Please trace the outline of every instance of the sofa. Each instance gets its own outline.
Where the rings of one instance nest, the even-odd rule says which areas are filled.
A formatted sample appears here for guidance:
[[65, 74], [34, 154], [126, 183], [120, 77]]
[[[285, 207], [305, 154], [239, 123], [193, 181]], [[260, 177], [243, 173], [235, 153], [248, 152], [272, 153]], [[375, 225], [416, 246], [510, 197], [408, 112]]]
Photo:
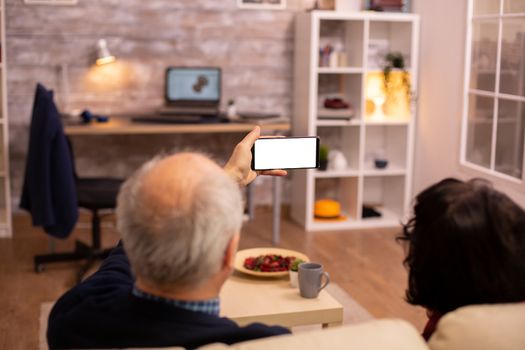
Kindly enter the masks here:
[[427, 344], [423, 339], [419, 331], [406, 321], [395, 319], [382, 319], [359, 324], [349, 325], [261, 339], [239, 343], [229, 346], [222, 344], [210, 344], [199, 349], [204, 350], [223, 350], [227, 349], [248, 350], [279, 349], [299, 349], [303, 350], [326, 349], [336, 350], [342, 349], [377, 350], [475, 350], [525, 350], [525, 303], [517, 304], [485, 305], [470, 306], [461, 308], [444, 316], [438, 324], [436, 331]]

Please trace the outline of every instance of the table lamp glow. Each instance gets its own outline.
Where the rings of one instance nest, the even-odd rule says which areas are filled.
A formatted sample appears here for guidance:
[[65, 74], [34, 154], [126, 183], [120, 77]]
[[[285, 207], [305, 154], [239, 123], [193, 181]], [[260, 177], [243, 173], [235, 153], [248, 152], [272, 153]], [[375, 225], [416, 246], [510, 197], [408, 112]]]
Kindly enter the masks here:
[[371, 114], [370, 118], [376, 120], [384, 118], [383, 107], [386, 100], [386, 95], [384, 87], [384, 78], [382, 72], [375, 72], [367, 74], [366, 79], [366, 99], [372, 101], [374, 105], [374, 109], [373, 114]]

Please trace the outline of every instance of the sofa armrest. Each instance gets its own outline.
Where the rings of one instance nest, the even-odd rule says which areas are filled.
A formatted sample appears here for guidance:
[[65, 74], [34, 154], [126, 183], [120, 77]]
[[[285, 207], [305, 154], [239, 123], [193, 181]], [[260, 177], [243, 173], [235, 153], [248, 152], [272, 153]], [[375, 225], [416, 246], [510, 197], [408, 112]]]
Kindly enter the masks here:
[[521, 350], [525, 349], [525, 303], [517, 303], [513, 304], [475, 305], [460, 308], [445, 315], [439, 322], [437, 326], [436, 331], [429, 341], [429, 347], [433, 350], [491, 350], [495, 349], [502, 350]]
[[383, 320], [376, 320], [364, 323], [311, 331], [297, 334], [276, 336], [239, 343], [229, 346], [222, 344], [211, 344], [198, 349], [205, 350], [221, 350], [226, 349], [249, 350], [286, 349], [316, 350], [320, 349], [343, 350], [351, 349], [370, 350], [429, 350], [423, 339], [413, 326], [404, 320], [385, 319]]

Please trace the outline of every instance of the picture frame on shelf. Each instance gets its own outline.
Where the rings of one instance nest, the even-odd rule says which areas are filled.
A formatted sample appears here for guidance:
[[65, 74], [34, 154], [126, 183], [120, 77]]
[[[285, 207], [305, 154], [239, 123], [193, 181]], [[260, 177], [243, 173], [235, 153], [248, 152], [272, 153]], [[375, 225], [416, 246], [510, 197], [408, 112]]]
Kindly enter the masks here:
[[237, 7], [241, 9], [252, 9], [257, 10], [255, 9], [264, 10], [282, 10], [286, 9], [286, 4], [287, 0], [237, 0]]
[[365, 9], [375, 11], [394, 12], [410, 12], [410, 0], [366, 0]]

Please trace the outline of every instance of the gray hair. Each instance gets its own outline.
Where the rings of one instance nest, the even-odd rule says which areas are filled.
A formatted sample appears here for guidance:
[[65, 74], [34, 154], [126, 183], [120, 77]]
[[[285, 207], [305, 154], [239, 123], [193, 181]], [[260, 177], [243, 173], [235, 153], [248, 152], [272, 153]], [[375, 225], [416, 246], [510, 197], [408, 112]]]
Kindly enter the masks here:
[[241, 193], [239, 187], [227, 174], [217, 171], [198, 180], [189, 197], [191, 202], [181, 205], [174, 201], [172, 206], [162, 211], [154, 210], [141, 200], [144, 178], [165, 156], [159, 156], [146, 163], [122, 185], [117, 202], [117, 226], [120, 233], [134, 273], [153, 283], [160, 288], [176, 285], [181, 286], [191, 286], [200, 284], [222, 268], [225, 251], [234, 234], [239, 232], [242, 224], [243, 206]]

